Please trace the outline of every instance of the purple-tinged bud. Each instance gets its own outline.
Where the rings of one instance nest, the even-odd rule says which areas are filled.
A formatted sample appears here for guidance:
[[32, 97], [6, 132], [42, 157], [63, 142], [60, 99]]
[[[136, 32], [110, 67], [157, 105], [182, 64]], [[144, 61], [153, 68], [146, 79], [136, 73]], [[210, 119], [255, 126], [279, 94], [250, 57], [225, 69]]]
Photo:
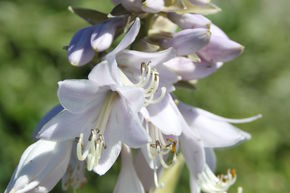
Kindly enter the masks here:
[[223, 65], [221, 64], [223, 63], [210, 63], [203, 60], [199, 62], [193, 62], [191, 59], [183, 57], [176, 57], [164, 63], [164, 67], [165, 66], [179, 75], [179, 76], [183, 78], [181, 79], [187, 81], [192, 80], [196, 80], [204, 78], [208, 76], [214, 72]]
[[186, 29], [181, 31], [174, 34], [172, 38], [161, 39], [160, 41], [160, 45], [165, 48], [173, 47], [177, 51], [177, 55], [181, 56], [184, 55], [192, 54], [192, 53], [196, 52], [202, 48], [207, 44], [208, 44], [211, 34], [209, 30], [207, 29], [202, 28], [199, 28], [195, 29]]
[[224, 37], [211, 35], [210, 42], [203, 48], [199, 51], [198, 50], [198, 55], [204, 59], [204, 60], [215, 63], [218, 62], [227, 62], [232, 60], [238, 56], [243, 52], [244, 48], [244, 47], [236, 42]]
[[123, 19], [118, 18], [116, 19], [112, 19], [101, 24], [95, 26], [93, 33], [92, 31], [91, 40], [90, 38], [92, 48], [97, 52], [101, 52], [104, 51], [110, 47], [112, 43], [117, 29], [124, 21]]
[[157, 13], [163, 10], [164, 6], [164, 0], [145, 0], [147, 1], [143, 2], [142, 10], [145, 12], [153, 13]]
[[185, 14], [181, 15], [173, 12], [167, 14], [168, 18], [173, 22], [183, 29], [188, 29], [201, 28], [205, 28], [209, 29], [211, 24], [211, 21], [205, 17], [199, 14]]
[[75, 66], [81, 66], [91, 61], [95, 55], [95, 52], [91, 46], [91, 40], [90, 42], [92, 31], [93, 33], [94, 27], [95, 26], [90, 26], [92, 27], [87, 27], [80, 30], [74, 35], [69, 45], [68, 50], [68, 59], [71, 64]]
[[121, 5], [127, 10], [131, 12], [140, 12], [142, 11], [141, 8], [143, 6], [142, 4], [142, 0], [120, 0]]

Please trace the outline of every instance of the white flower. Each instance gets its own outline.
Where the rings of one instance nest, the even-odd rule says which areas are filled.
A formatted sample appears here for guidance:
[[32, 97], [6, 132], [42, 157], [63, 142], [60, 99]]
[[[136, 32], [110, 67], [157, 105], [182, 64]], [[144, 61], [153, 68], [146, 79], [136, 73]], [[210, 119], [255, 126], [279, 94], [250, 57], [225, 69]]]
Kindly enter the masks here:
[[63, 176], [65, 172], [68, 165], [71, 153], [72, 142], [71, 140], [58, 142], [40, 139], [36, 142], [28, 147], [23, 154], [15, 171], [4, 193], [23, 193], [27, 192], [32, 193], [45, 193], [50, 191]]

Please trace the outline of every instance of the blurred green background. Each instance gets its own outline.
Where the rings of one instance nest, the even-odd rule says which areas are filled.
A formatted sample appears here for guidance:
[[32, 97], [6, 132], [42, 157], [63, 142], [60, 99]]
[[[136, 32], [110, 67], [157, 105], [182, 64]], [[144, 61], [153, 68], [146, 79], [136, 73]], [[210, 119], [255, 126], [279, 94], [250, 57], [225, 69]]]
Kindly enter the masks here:
[[[226, 64], [222, 69], [210, 77], [200, 81], [195, 92], [178, 88], [176, 95], [184, 101], [193, 105], [227, 117], [240, 118], [262, 113], [264, 117], [256, 122], [238, 126], [252, 134], [252, 140], [233, 149], [221, 150], [217, 151], [218, 159], [218, 172], [223, 172], [228, 168], [236, 168], [238, 173], [238, 180], [236, 184], [243, 186], [245, 193], [268, 193], [272, 192], [289, 193], [290, 189], [290, 66], [289, 58], [290, 54], [290, 16], [289, 12], [290, 0], [217, 0], [214, 2], [224, 10], [216, 15], [210, 16], [213, 22], [219, 26], [233, 39], [243, 44], [246, 48], [244, 54], [234, 61]], [[57, 101], [56, 93], [57, 87], [57, 81], [69, 78], [85, 78], [88, 72], [88, 68], [75, 68], [68, 64], [63, 46], [68, 44], [74, 32], [87, 24], [76, 16], [67, 11], [67, 6], [72, 5], [98, 9], [107, 12], [111, 10], [112, 6], [109, 0], [16, 0], [0, 0], [0, 193], [4, 191], [23, 151], [32, 142], [31, 133], [40, 119]], [[87, 174], [90, 182], [77, 192], [84, 193], [96, 192], [103, 193], [112, 193], [119, 169], [115, 166], [107, 175], [100, 177], [94, 174]], [[185, 168], [176, 192], [189, 192], [188, 173]], [[51, 192], [61, 192], [59, 185]], [[234, 187], [229, 192], [237, 192]]]

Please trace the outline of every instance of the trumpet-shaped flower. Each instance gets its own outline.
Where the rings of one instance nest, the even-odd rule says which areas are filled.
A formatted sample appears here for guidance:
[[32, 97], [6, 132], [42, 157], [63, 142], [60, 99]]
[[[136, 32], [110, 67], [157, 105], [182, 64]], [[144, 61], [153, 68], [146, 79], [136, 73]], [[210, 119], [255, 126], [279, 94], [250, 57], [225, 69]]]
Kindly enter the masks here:
[[57, 142], [40, 139], [36, 142], [28, 147], [23, 154], [15, 171], [4, 193], [23, 193], [27, 192], [40, 193], [45, 193], [50, 191], [63, 176], [65, 172], [68, 165], [71, 153], [72, 141], [70, 140]]

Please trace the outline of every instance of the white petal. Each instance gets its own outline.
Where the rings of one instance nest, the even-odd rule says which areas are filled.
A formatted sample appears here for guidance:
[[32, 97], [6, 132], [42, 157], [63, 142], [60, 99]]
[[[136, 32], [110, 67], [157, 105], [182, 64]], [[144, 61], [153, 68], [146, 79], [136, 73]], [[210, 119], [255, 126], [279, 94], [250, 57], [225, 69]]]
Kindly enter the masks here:
[[148, 165], [145, 159], [144, 154], [140, 151], [138, 151], [135, 158], [135, 165], [136, 171], [138, 175], [138, 176], [142, 183], [146, 192], [148, 192], [155, 186], [154, 183], [154, 175], [153, 171]]
[[[103, 61], [101, 62], [95, 66], [89, 74], [88, 77], [89, 80], [94, 81], [97, 85], [102, 86], [110, 86], [117, 85], [119, 81], [119, 74], [117, 67], [115, 63], [108, 63], [108, 61]], [[114, 62], [113, 60], [112, 62]]]
[[191, 130], [188, 126], [183, 128], [183, 131], [181, 136], [180, 137], [181, 150], [183, 154], [188, 167], [191, 175], [195, 177], [201, 172], [202, 172], [205, 164], [205, 156], [204, 149], [202, 141], [198, 135], [197, 133], [192, 130]]
[[129, 148], [125, 146], [123, 146], [122, 153], [121, 152], [122, 164], [121, 169], [116, 186], [115, 185], [114, 193], [145, 193], [144, 189], [141, 182], [138, 177], [136, 172], [132, 161], [132, 157], [131, 152]]
[[177, 55], [181, 56], [191, 54], [197, 51], [206, 45], [209, 41], [211, 34], [209, 30], [210, 29], [199, 28], [195, 28], [197, 29], [186, 29], [181, 31], [174, 34], [173, 38], [164, 39], [160, 42], [162, 47], [167, 48], [172, 47], [177, 50]]
[[59, 113], [44, 125], [37, 135], [37, 138], [41, 138], [53, 140], [59, 140], [72, 139], [76, 137], [79, 137], [80, 133], [84, 132], [85, 135], [87, 135], [89, 131], [95, 127], [96, 125], [96, 120], [101, 109], [101, 107], [99, 106], [94, 106], [89, 109], [83, 113], [78, 114], [72, 113], [66, 110], [64, 110]]
[[[39, 192], [50, 191], [60, 179], [63, 175], [67, 167], [70, 156], [72, 144], [71, 141], [58, 142], [42, 140], [40, 140], [30, 146], [23, 154], [21, 158], [18, 166], [5, 192], [6, 193], [11, 192]], [[49, 179], [49, 181], [46, 180]]]
[[136, 113], [140, 111], [144, 104], [144, 89], [143, 89], [136, 87], [131, 87], [127, 86], [129, 87], [123, 87], [117, 88], [117, 90], [120, 95], [125, 101], [135, 114]]
[[204, 142], [205, 147], [210, 147], [214, 148], [223, 147], [227, 147], [235, 145], [243, 141], [250, 139], [250, 134], [238, 129], [224, 120], [222, 118], [205, 111], [197, 108], [193, 108], [187, 105], [180, 103], [179, 108], [185, 119], [190, 126], [193, 130], [197, 130], [200, 134]]
[[113, 128], [111, 129], [115, 131], [110, 135], [120, 136], [120, 140], [124, 143], [131, 147], [135, 148], [139, 148], [143, 146], [149, 142], [149, 137], [147, 133], [143, 127], [137, 113], [132, 111], [125, 101], [118, 97], [118, 98], [115, 99], [113, 106], [112, 112], [110, 116], [108, 127]]
[[197, 179], [191, 175], [190, 176], [190, 187], [191, 193], [200, 193], [201, 192], [199, 187], [197, 183], [196, 182]]
[[147, 109], [150, 115], [150, 120], [155, 126], [161, 130], [163, 134], [168, 135], [175, 135], [177, 136], [181, 134], [183, 128], [186, 124], [182, 116], [177, 108], [175, 103], [169, 94], [167, 94], [163, 100], [159, 103], [151, 105], [148, 106]]
[[85, 111], [93, 105], [98, 104], [103, 101], [106, 96], [108, 89], [108, 88], [101, 87], [93, 81], [84, 79], [82, 80], [67, 80], [58, 82], [58, 97], [60, 102], [63, 107], [73, 113], [80, 113]]
[[211, 148], [205, 148], [206, 163], [213, 172], [215, 172], [216, 168], [216, 162], [217, 162], [215, 153], [213, 149]]
[[181, 76], [183, 80], [196, 80], [204, 78], [210, 75], [220, 68], [223, 64], [224, 63], [218, 62], [220, 63], [215, 63], [207, 62], [201, 59], [201, 61], [199, 62], [193, 62], [191, 59], [183, 57], [177, 57], [163, 64], [166, 66], [166, 67], [175, 72], [180, 76]]
[[36, 139], [36, 137], [43, 126], [54, 117], [63, 110], [63, 107], [60, 105], [58, 105], [56, 106], [49, 111], [40, 121], [35, 129], [33, 133], [33, 139]]
[[168, 18], [179, 26], [183, 29], [187, 29], [202, 28], [209, 28], [211, 24], [211, 21], [205, 17], [201, 15], [197, 14], [182, 14], [182, 15], [172, 12], [170, 13], [168, 13]]
[[105, 58], [110, 61], [112, 61], [119, 52], [125, 49], [130, 45], [133, 43], [137, 36], [139, 32], [140, 28], [140, 19], [137, 17], [134, 22], [133, 24], [127, 33], [116, 48], [109, 53]]

